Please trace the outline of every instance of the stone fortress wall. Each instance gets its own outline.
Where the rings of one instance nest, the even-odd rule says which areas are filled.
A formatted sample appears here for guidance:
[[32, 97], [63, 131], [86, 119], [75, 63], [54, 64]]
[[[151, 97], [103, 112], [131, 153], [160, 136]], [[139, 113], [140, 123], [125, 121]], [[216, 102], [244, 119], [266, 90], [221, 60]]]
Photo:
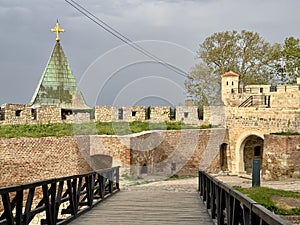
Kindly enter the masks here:
[[[0, 158], [1, 169], [0, 178], [0, 187], [19, 184], [53, 178], [85, 173], [97, 168], [93, 167], [93, 156], [99, 155], [112, 157], [112, 166], [121, 166], [121, 175], [127, 174], [136, 177], [140, 177], [146, 174], [159, 174], [167, 176], [176, 173], [182, 175], [197, 175], [199, 166], [210, 171], [219, 171], [219, 147], [223, 142], [227, 142], [226, 129], [205, 129], [201, 130], [197, 129], [190, 130], [174, 131], [150, 131], [137, 134], [120, 136], [114, 135], [97, 135], [65, 137], [23, 138], [0, 138], [0, 147], [2, 155]], [[176, 165], [172, 171], [172, 163]]]
[[[222, 99], [225, 105], [204, 107], [204, 121], [198, 120], [198, 109], [189, 102], [184, 106], [176, 106], [175, 116], [171, 117], [172, 112], [170, 107], [162, 106], [153, 106], [149, 107], [135, 106], [122, 107], [112, 106], [95, 106], [94, 111], [95, 118], [90, 120], [90, 111], [65, 111], [58, 106], [43, 106], [36, 108], [32, 108], [28, 105], [16, 104], [5, 104], [1, 106], [0, 115], [0, 124], [24, 124], [86, 121], [109, 122], [121, 121], [130, 122], [135, 120], [152, 122], [179, 121], [188, 124], [209, 124], [227, 130], [227, 142], [219, 143], [217, 148], [219, 152], [218, 158], [212, 159], [215, 163], [213, 168], [240, 174], [251, 172], [251, 159], [262, 159], [262, 173], [267, 177], [274, 179], [283, 173], [289, 176], [297, 176], [300, 172], [296, 165], [300, 164], [300, 139], [296, 138], [291, 142], [288, 136], [271, 135], [271, 133], [282, 132], [300, 132], [300, 79], [296, 85], [280, 85], [275, 87], [270, 85], [252, 85], [241, 87], [238, 77], [235, 73], [230, 72], [222, 76]], [[157, 132], [154, 139], [145, 138], [148, 134], [139, 134], [139, 138], [135, 137], [129, 137], [117, 138], [109, 136], [104, 137], [90, 137], [89, 154], [107, 154], [118, 160], [121, 155], [125, 157], [121, 160], [131, 167], [124, 167], [127, 172], [133, 175], [139, 175], [141, 166], [147, 164], [149, 173], [155, 173], [170, 167], [170, 161], [165, 165], [158, 163], [164, 159], [164, 155], [173, 154], [169, 144], [154, 148], [150, 148], [149, 140], [156, 141], [161, 139]], [[145, 151], [136, 150], [134, 140], [143, 140], [147, 141], [139, 143]], [[190, 164], [195, 167], [198, 162], [196, 159], [200, 154], [192, 156]], [[277, 147], [272, 149], [270, 140], [279, 140]], [[176, 140], [176, 133], [168, 132], [172, 137]], [[120, 147], [120, 139], [128, 143]], [[107, 146], [104, 148], [96, 147], [100, 144]], [[292, 143], [291, 145], [284, 145], [284, 143]], [[162, 167], [152, 167], [158, 164]], [[273, 174], [272, 168], [277, 168]], [[206, 137], [202, 133], [204, 142]], [[274, 149], [284, 153], [275, 152]], [[186, 135], [187, 141], [190, 135]], [[189, 131], [180, 131], [184, 133]]]
[[155, 122], [175, 121], [179, 122], [180, 121], [186, 124], [199, 125], [200, 122], [198, 118], [198, 106], [177, 106], [175, 109], [176, 117], [170, 118], [172, 108], [168, 106], [153, 106], [149, 107], [139, 106], [125, 106], [121, 107], [115, 106], [94, 106], [94, 112], [95, 118], [91, 120], [91, 111], [67, 110], [62, 109], [58, 106], [51, 105], [47, 106], [41, 106], [33, 109], [30, 105], [22, 104], [3, 104], [0, 108], [0, 124], [24, 124], [47, 123], [58, 123], [62, 122], [71, 123], [78, 123], [94, 121], [99, 122], [121, 122], [144, 121]]
[[[284, 132], [300, 132], [300, 79], [297, 80], [297, 84], [291, 85], [280, 85], [276, 86], [266, 85], [249, 85], [244, 87], [240, 85], [239, 79], [239, 75], [231, 71], [222, 75], [222, 94], [223, 106], [212, 106], [204, 108], [204, 123], [208, 123], [217, 126], [225, 127], [228, 131], [229, 140], [229, 144], [226, 148], [226, 152], [228, 165], [226, 169], [234, 173], [249, 173], [251, 165], [252, 159], [261, 159], [262, 163], [262, 172], [272, 178], [276, 177], [270, 170], [269, 162], [273, 162], [273, 167], [282, 168], [287, 171], [294, 171], [283, 173], [281, 170], [281, 174], [289, 174], [289, 176], [298, 176], [299, 172], [295, 170], [293, 165], [300, 164], [299, 155], [300, 151], [287, 151], [283, 145], [279, 145], [277, 149], [281, 149], [287, 154], [277, 154], [278, 160], [273, 159], [274, 152], [270, 147], [271, 143], [265, 139], [270, 138], [270, 134]], [[273, 139], [280, 138], [286, 142], [290, 136], [272, 135]], [[287, 158], [289, 158], [289, 164], [285, 163]], [[282, 155], [286, 159], [280, 158]]]

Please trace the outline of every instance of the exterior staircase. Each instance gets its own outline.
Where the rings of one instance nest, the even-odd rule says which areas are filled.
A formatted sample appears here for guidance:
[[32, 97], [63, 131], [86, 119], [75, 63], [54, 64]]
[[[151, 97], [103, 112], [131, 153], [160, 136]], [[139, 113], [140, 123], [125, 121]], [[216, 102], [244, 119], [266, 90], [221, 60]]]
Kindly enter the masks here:
[[252, 95], [250, 96], [237, 107], [258, 107], [256, 106], [263, 107], [270, 107], [270, 96], [268, 95]]

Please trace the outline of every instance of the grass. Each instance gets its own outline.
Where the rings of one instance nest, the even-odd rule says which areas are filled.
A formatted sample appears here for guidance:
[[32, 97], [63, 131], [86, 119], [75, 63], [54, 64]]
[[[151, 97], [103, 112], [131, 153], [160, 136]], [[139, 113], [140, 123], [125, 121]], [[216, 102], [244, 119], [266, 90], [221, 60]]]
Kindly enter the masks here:
[[32, 125], [27, 124], [17, 125], [0, 125], [0, 137], [8, 138], [21, 137], [39, 137], [54, 136], [58, 137], [62, 136], [83, 135], [123, 135], [145, 131], [150, 130], [171, 130], [190, 129], [198, 127], [183, 124], [179, 122], [173, 122], [153, 123], [137, 121], [128, 123], [126, 122], [104, 122], [75, 124], [63, 123], [32, 124]]
[[281, 190], [264, 187], [260, 187], [244, 188], [237, 186], [233, 187], [242, 193], [246, 195], [266, 208], [276, 214], [281, 215], [300, 215], [300, 206], [296, 208], [289, 210], [278, 207], [272, 199], [273, 196], [287, 197], [290, 198], [300, 198], [300, 193], [296, 192]]

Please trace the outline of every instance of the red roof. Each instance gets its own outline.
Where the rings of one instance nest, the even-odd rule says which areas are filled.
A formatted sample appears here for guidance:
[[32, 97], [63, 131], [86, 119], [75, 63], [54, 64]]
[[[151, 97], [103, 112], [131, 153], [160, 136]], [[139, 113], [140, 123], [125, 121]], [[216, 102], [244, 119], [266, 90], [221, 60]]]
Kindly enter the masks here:
[[221, 77], [239, 77], [239, 74], [236, 73], [232, 71], [229, 71], [221, 75]]

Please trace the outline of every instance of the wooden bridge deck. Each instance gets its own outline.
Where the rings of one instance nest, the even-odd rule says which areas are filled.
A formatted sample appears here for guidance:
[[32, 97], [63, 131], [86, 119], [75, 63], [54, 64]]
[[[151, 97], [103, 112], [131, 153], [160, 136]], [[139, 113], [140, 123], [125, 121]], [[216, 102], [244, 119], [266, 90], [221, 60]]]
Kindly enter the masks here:
[[71, 223], [71, 225], [100, 224], [128, 225], [139, 224], [156, 224], [183, 224], [194, 225], [192, 224], [211, 225], [213, 223], [207, 212], [205, 207], [197, 193], [173, 192], [167, 192], [127, 191], [121, 191], [107, 200], [97, 206], [90, 211], [84, 214]]

